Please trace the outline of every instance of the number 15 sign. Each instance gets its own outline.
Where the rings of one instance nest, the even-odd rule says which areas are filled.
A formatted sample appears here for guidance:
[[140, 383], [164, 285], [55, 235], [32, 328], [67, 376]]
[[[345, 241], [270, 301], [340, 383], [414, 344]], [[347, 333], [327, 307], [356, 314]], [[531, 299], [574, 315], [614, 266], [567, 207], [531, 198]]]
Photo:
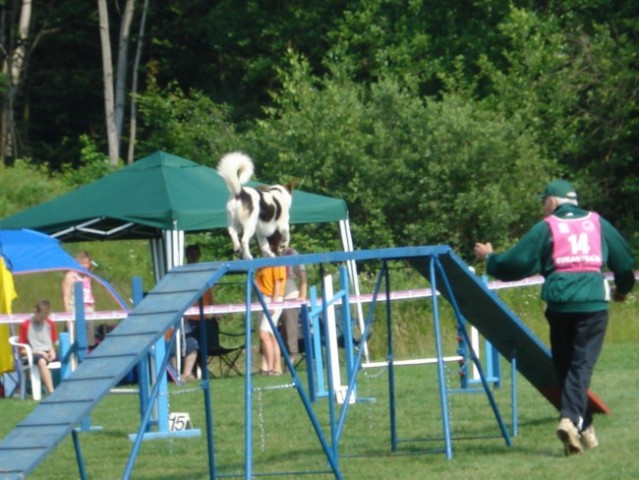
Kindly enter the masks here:
[[181, 431], [188, 430], [193, 428], [189, 413], [183, 412], [174, 412], [170, 413], [169, 420], [169, 427], [170, 431]]

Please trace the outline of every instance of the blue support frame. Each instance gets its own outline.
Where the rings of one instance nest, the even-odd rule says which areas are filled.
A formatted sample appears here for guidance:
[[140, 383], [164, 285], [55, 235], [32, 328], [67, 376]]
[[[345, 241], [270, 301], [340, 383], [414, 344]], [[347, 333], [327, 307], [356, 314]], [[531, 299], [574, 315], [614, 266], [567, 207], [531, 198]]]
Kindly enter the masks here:
[[[356, 356], [353, 348], [347, 274], [345, 266], [340, 266], [340, 290], [329, 299], [322, 287], [320, 300], [314, 287], [310, 288], [310, 306], [302, 305], [302, 318], [309, 320], [302, 323], [307, 351], [311, 351], [311, 359], [307, 358], [308, 393], [304, 389], [271, 316], [267, 304], [254, 281], [255, 267], [246, 268], [245, 294], [246, 298], [245, 320], [246, 344], [250, 346], [253, 319], [251, 309], [252, 295], [256, 296], [273, 330], [293, 379], [293, 384], [298, 393], [328, 461], [330, 470], [338, 480], [343, 478], [339, 466], [339, 445], [350, 403], [348, 398], [356, 393], [358, 373], [361, 367], [363, 349], [359, 349]], [[345, 354], [348, 385], [343, 405], [339, 415], [335, 403], [335, 388], [331, 374], [331, 355], [327, 354], [324, 362], [321, 335], [308, 335], [309, 321], [315, 333], [323, 330], [324, 337], [328, 339], [328, 322], [319, 323], [320, 314], [326, 319], [328, 307], [341, 300], [341, 317], [346, 350]], [[439, 391], [445, 454], [450, 460], [453, 456], [447, 395], [451, 393], [446, 386], [438, 297], [433, 295], [432, 302], [437, 361]], [[142, 441], [149, 432], [154, 401], [162, 391], [162, 382], [145, 382], [145, 387], [140, 386], [141, 422], [123, 478], [129, 478]], [[391, 451], [398, 451], [399, 438], [397, 431], [395, 381], [391, 301], [386, 299], [387, 361], [389, 373], [389, 406]], [[244, 475], [247, 480], [257, 475], [268, 475], [319, 472], [276, 472], [267, 474], [253, 473], [252, 439], [252, 375], [245, 375], [245, 454]], [[437, 276], [441, 277], [459, 322], [465, 323], [438, 257], [449, 252], [446, 248], [440, 253], [438, 247], [428, 247], [435, 249], [430, 255], [428, 280], [433, 291], [438, 290]], [[378, 272], [371, 304], [364, 325], [363, 338], [369, 338], [379, 293], [384, 282], [386, 298], [390, 298], [391, 289], [388, 261], [397, 257], [382, 258], [382, 266]], [[213, 419], [207, 368], [203, 368], [204, 377], [202, 384], [206, 414], [210, 479], [219, 478], [216, 471], [213, 435]], [[471, 347], [469, 356], [477, 365], [484, 388], [507, 445], [511, 447], [511, 442], [479, 361]], [[311, 404], [320, 396], [328, 396], [330, 443], [325, 435]], [[164, 354], [162, 346], [156, 345], [154, 350], [158, 352], [154, 359], [160, 366], [157, 372], [163, 372], [169, 359], [168, 353]], [[200, 319], [203, 323], [201, 343], [206, 346], [205, 327], [202, 306], [200, 301]], [[250, 347], [246, 351], [246, 371], [251, 371], [252, 353]], [[139, 367], [142, 375], [150, 375], [148, 362], [141, 361]], [[461, 334], [465, 343], [470, 346], [465, 329]], [[322, 258], [320, 263], [331, 261], [331, 256]], [[232, 474], [220, 474], [220, 477], [239, 476]], [[516, 419], [516, 410], [513, 406], [513, 420]]]
[[[82, 282], [75, 282], [73, 286], [74, 290], [75, 333], [76, 337], [73, 345], [69, 345], [69, 350], [63, 355], [67, 360], [66, 365], [63, 365], [62, 372], [62, 379], [71, 374], [71, 363], [69, 360], [75, 351], [78, 363], [84, 362], [88, 353], [88, 342], [86, 332], [86, 324], [85, 311], [83, 297], [83, 286]], [[86, 478], [86, 474], [83, 462], [80, 445], [79, 431], [86, 432], [102, 430], [102, 426], [92, 426], [89, 414], [81, 422], [79, 428], [74, 428], [72, 435], [80, 476], [83, 480]]]
[[[387, 360], [388, 364], [391, 434], [391, 449], [397, 450], [397, 402], [395, 381], [389, 261], [407, 261], [428, 280], [433, 291], [438, 291], [452, 304], [457, 319], [463, 319], [462, 310], [493, 339], [501, 353], [510, 358], [514, 366], [518, 363], [524, 375], [542, 394], [556, 385], [553, 378], [542, 378], [536, 366], [540, 363], [551, 364], [548, 349], [489, 291], [473, 277], [468, 276], [467, 268], [448, 246], [421, 246], [367, 251], [339, 252], [188, 265], [171, 270], [149, 294], [67, 380], [29, 416], [31, 424], [18, 425], [7, 442], [0, 442], [0, 465], [26, 475], [69, 433], [73, 434], [79, 469], [83, 468], [77, 432], [73, 433], [73, 429], [127, 372], [136, 365], [156, 379], [164, 375], [169, 355], [159, 343], [168, 329], [176, 327], [185, 311], [226, 274], [246, 274], [246, 344], [251, 345], [252, 333], [251, 297], [256, 296], [271, 326], [275, 327], [263, 297], [256, 288], [254, 274], [258, 268], [277, 265], [320, 264], [323, 274], [323, 264], [344, 262], [373, 261], [382, 263], [362, 335], [365, 340], [369, 337], [380, 290], [384, 280], [386, 293]], [[285, 359], [298, 393], [329, 465], [329, 471], [339, 480], [343, 478], [339, 465], [339, 444], [346, 417], [351, 405], [348, 398], [355, 390], [364, 348], [348, 355], [353, 361], [345, 400], [339, 412], [335, 404], [335, 387], [330, 374], [328, 378], [328, 399], [330, 438], [325, 434], [298, 375], [287, 354]], [[160, 393], [167, 385], [161, 381], [141, 381], [141, 421], [123, 477], [129, 479], [142, 442], [153, 422], [151, 417]], [[445, 374], [439, 312], [438, 295], [433, 295], [432, 300], [437, 358], [439, 389], [446, 456], [452, 459], [452, 446]], [[252, 375], [245, 375], [245, 475], [247, 479], [268, 474], [253, 472], [252, 441]], [[70, 394], [75, 378], [92, 381], [90, 393], [77, 411], [58, 411], [56, 399]], [[210, 477], [215, 478], [240, 475], [217, 475], [215, 468], [212, 414], [209, 383], [206, 377], [202, 384], [205, 407], [211, 413], [206, 415]], [[37, 436], [38, 428], [45, 428], [52, 417], [59, 421], [62, 416], [66, 430], [38, 449], [31, 448], [29, 442]], [[507, 445], [511, 443], [481, 366], [471, 349], [471, 359], [478, 364], [483, 386]], [[99, 376], [93, 376], [92, 364], [94, 360], [110, 365], [107, 359], [126, 358], [109, 369], [102, 369]], [[474, 314], [475, 300], [483, 301], [491, 316]], [[326, 316], [330, 301], [323, 287], [321, 295], [322, 315]], [[246, 370], [251, 371], [252, 359], [251, 348], [246, 348]], [[14, 457], [8, 457], [17, 448], [21, 449], [20, 465], [16, 466]], [[282, 351], [286, 352], [282, 338], [274, 327], [274, 333]], [[447, 274], [455, 275], [456, 289], [452, 288]], [[520, 363], [514, 357], [514, 344], [520, 349]], [[331, 371], [331, 355], [327, 355], [327, 369]], [[460, 295], [463, 301], [460, 308], [456, 295]], [[322, 327], [327, 337], [328, 321]], [[144, 344], [134, 343], [136, 338], [143, 339]], [[348, 319], [348, 312], [343, 309], [343, 319]], [[343, 308], [348, 308], [346, 292]], [[151, 366], [148, 361], [149, 354], [153, 356]], [[317, 472], [285, 472], [289, 474]], [[350, 320], [344, 330], [350, 328]]]
[[[346, 266], [342, 265], [338, 268], [340, 289], [332, 294], [332, 298], [327, 298], [325, 304], [318, 305], [317, 296], [317, 290], [315, 286], [309, 287], [309, 305], [302, 305], [301, 317], [302, 329], [306, 354], [309, 396], [314, 403], [318, 398], [329, 397], [329, 390], [325, 383], [326, 377], [332, 373], [328, 365], [325, 353], [328, 351], [325, 347], [328, 340], [327, 333], [324, 329], [326, 322], [320, 322], [320, 318], [326, 319], [325, 310], [338, 303], [340, 312], [338, 329], [343, 334], [344, 348], [344, 359], [347, 379], [346, 384], [350, 383], [350, 378], [355, 374], [354, 361], [354, 346], [352, 330], [352, 320], [350, 310], [348, 276]], [[352, 398], [357, 398], [356, 384], [351, 392], [346, 393], [344, 401], [348, 401]]]
[[[472, 348], [472, 344], [467, 344], [465, 340], [466, 337], [461, 334], [462, 329], [466, 330], [468, 325], [465, 318], [458, 319], [458, 338], [459, 344], [458, 351], [459, 355], [463, 357], [462, 364], [460, 368], [460, 381], [461, 389], [473, 392], [480, 390], [471, 388], [472, 385], [481, 384], [481, 379], [477, 379], [471, 378], [470, 371], [469, 354], [468, 349]], [[501, 387], [501, 373], [499, 353], [487, 339], [484, 339], [484, 351], [486, 380], [496, 388]], [[488, 283], [488, 276], [482, 275], [482, 281], [486, 286]]]
[[[267, 304], [263, 296], [257, 287], [254, 277], [255, 271], [249, 268], [245, 286], [246, 300], [245, 321], [247, 346], [251, 344], [250, 337], [252, 329], [251, 312], [250, 308], [252, 295], [254, 293], [262, 308], [262, 312], [268, 320], [281, 350], [284, 354], [284, 359], [293, 378], [293, 384], [298, 393], [327, 459], [332, 472], [337, 480], [343, 480], [342, 474], [339, 468], [338, 453], [335, 431], [335, 421], [331, 412], [331, 445], [327, 440], [317, 416], [312, 407], [310, 399], [303, 387], [302, 383], [288, 354], [280, 334], [274, 323]], [[266, 474], [254, 474], [252, 462], [252, 375], [245, 375], [245, 382], [245, 479], [250, 480], [256, 475], [268, 475]], [[246, 371], [251, 371], [252, 365], [252, 357], [249, 347], [246, 354]], [[301, 473], [312, 473], [310, 472], [286, 472], [286, 474]], [[230, 474], [224, 474], [224, 476], [237, 476]], [[329, 391], [331, 388], [331, 383], [329, 378]], [[268, 474], [273, 476], [279, 472]], [[329, 397], [329, 406], [332, 401]], [[327, 302], [323, 301], [324, 307]]]
[[[512, 443], [510, 436], [503, 421], [501, 414], [479, 359], [472, 348], [469, 349], [471, 358], [480, 375], [483, 388], [487, 396], [496, 419], [507, 446], [511, 447]], [[449, 300], [454, 310], [456, 318], [460, 320], [464, 318], [462, 314], [454, 293], [442, 266], [435, 257], [431, 262], [431, 272], [434, 268], [432, 264], [436, 264], [438, 271], [442, 277], [445, 289], [448, 292]], [[470, 344], [466, 329], [462, 329], [461, 333], [466, 343]], [[440, 356], [440, 363], [444, 364]], [[434, 281], [434, 272], [432, 272], [433, 277], [432, 281]], [[438, 295], [433, 295], [434, 299]], [[452, 458], [452, 449], [450, 458]], [[447, 455], [448, 453], [448, 445], [447, 447]]]
[[[137, 436], [142, 436], [141, 440], [148, 440], [172, 437], [192, 437], [201, 435], [200, 429], [190, 429], [178, 431], [171, 431], [169, 422], [168, 383], [166, 372], [171, 356], [171, 352], [167, 350], [165, 340], [162, 336], [149, 351], [145, 358], [137, 365], [138, 377], [140, 415], [143, 419], [148, 417], [147, 422], [141, 422], [138, 432], [129, 435], [130, 440], [137, 441]], [[142, 300], [143, 296], [142, 280], [137, 276], [133, 281], [132, 285], [134, 301], [136, 305]], [[175, 324], [169, 345], [175, 342], [178, 329]], [[159, 383], [157, 393], [153, 395], [153, 387]]]
[[[460, 389], [451, 390], [452, 393], [474, 393], [483, 391], [482, 378], [478, 379], [474, 379], [470, 378], [470, 367], [472, 363], [471, 354], [468, 349], [472, 350], [472, 345], [469, 341], [467, 335], [467, 321], [462, 317], [458, 319], [458, 354], [463, 357], [462, 364], [460, 367]], [[485, 375], [485, 381], [496, 388], [500, 388], [502, 380], [501, 371], [500, 355], [498, 351], [489, 340], [484, 339]], [[513, 351], [511, 361], [511, 436], [517, 436], [518, 432], [517, 387], [517, 369], [516, 352]], [[486, 286], [488, 283], [488, 276], [482, 275], [482, 281]], [[481, 385], [481, 388], [473, 388], [472, 385]]]
[[[452, 391], [447, 388], [446, 376], [440, 319], [440, 312], [438, 295], [434, 294], [431, 298], [433, 313], [433, 323], [437, 361], [437, 371], [444, 446], [443, 450], [449, 460], [453, 458], [452, 437], [447, 397]], [[386, 304], [387, 358], [389, 393], [390, 441], [392, 453], [398, 451], [399, 440], [396, 417], [397, 407], [395, 391], [395, 369], [394, 362], [391, 302], [387, 299]], [[434, 293], [443, 287], [448, 293], [449, 301], [453, 307], [459, 325], [465, 322], [438, 256], [434, 253], [430, 258], [427, 278]], [[512, 444], [485, 376], [478, 359], [471, 348], [470, 355], [471, 360], [478, 366], [484, 392], [486, 393], [503, 437], [508, 447]], [[390, 298], [390, 279], [386, 261], [384, 261], [378, 275], [373, 294], [369, 317], [371, 317], [376, 305], [378, 294], [381, 288], [381, 280], [385, 280], [386, 299]], [[462, 340], [464, 344], [470, 345], [465, 329], [458, 333], [463, 336]], [[364, 339], [368, 335], [371, 319], [367, 318], [365, 325]], [[443, 286], [438, 286], [438, 274], [442, 280]], [[355, 366], [361, 365], [361, 354]]]
[[442, 419], [445, 447], [445, 454], [448, 459], [452, 459], [453, 454], [452, 449], [452, 437], [450, 429], [450, 420], [448, 408], [446, 383], [444, 358], [441, 336], [441, 332], [439, 314], [438, 295], [434, 293], [438, 291], [437, 279], [435, 272], [435, 268], [438, 263], [437, 257], [432, 257], [430, 263], [429, 270], [431, 287], [434, 294], [431, 296], [433, 305], [434, 321], [436, 344], [437, 364], [440, 398], [440, 405], [442, 413]]

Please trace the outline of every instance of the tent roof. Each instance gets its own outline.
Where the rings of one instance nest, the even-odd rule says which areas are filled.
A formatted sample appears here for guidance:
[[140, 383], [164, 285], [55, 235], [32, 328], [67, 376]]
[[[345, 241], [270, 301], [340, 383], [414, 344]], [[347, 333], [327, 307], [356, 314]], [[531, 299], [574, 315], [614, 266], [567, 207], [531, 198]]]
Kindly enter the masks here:
[[4, 257], [8, 269], [14, 274], [19, 274], [58, 270], [76, 270], [87, 273], [72, 256], [62, 249], [59, 241], [39, 232], [24, 229], [20, 230], [0, 230], [0, 256]]
[[[224, 182], [214, 169], [162, 151], [158, 151], [100, 179], [49, 201], [0, 220], [0, 228], [7, 229], [29, 228], [50, 234], [64, 241], [74, 241], [100, 239], [153, 238], [160, 236], [160, 230], [180, 230], [191, 232], [223, 228], [227, 226], [226, 206], [228, 191]], [[348, 218], [345, 200], [294, 190], [291, 217], [291, 224], [332, 222]]]
[[25, 274], [50, 271], [61, 271], [74, 270], [90, 276], [104, 286], [113, 297], [123, 308], [127, 308], [126, 304], [109, 283], [92, 272], [83, 268], [77, 261], [62, 248], [59, 241], [47, 235], [38, 232], [25, 229], [19, 230], [0, 230], [0, 254], [4, 259], [8, 270], [13, 274]]

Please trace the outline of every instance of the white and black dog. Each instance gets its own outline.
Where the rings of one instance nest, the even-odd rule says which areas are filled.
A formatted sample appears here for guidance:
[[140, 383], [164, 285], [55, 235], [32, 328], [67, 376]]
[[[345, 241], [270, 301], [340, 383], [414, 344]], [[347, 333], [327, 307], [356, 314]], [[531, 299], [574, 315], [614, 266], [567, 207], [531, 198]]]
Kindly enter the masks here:
[[[262, 253], [266, 256], [276, 256], [270, 249], [268, 238], [276, 232], [281, 234], [281, 249], [285, 249], [290, 241], [289, 226], [289, 212], [292, 201], [292, 184], [268, 186], [261, 187], [256, 189], [244, 186], [253, 175], [254, 165], [250, 157], [240, 152], [233, 152], [223, 156], [217, 166], [217, 172], [224, 180], [230, 192], [230, 196], [226, 206], [228, 219], [228, 232], [232, 240], [234, 251], [240, 253], [245, 260], [253, 258], [250, 252], [249, 241], [255, 235]], [[241, 242], [239, 237], [241, 233]]]

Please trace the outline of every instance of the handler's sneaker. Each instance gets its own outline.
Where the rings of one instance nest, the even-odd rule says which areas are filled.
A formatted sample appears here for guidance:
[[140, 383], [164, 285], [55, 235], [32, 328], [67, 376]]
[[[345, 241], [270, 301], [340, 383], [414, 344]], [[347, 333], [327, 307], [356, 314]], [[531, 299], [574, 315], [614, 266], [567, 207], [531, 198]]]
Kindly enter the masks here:
[[576, 427], [570, 419], [566, 418], [562, 418], [559, 423], [557, 429], [557, 435], [564, 445], [564, 451], [566, 455], [576, 454], [582, 452], [579, 433]]
[[594, 426], [590, 425], [585, 429], [581, 433], [581, 442], [583, 446], [587, 449], [591, 449], [597, 447], [599, 444], [598, 440], [596, 436]]

